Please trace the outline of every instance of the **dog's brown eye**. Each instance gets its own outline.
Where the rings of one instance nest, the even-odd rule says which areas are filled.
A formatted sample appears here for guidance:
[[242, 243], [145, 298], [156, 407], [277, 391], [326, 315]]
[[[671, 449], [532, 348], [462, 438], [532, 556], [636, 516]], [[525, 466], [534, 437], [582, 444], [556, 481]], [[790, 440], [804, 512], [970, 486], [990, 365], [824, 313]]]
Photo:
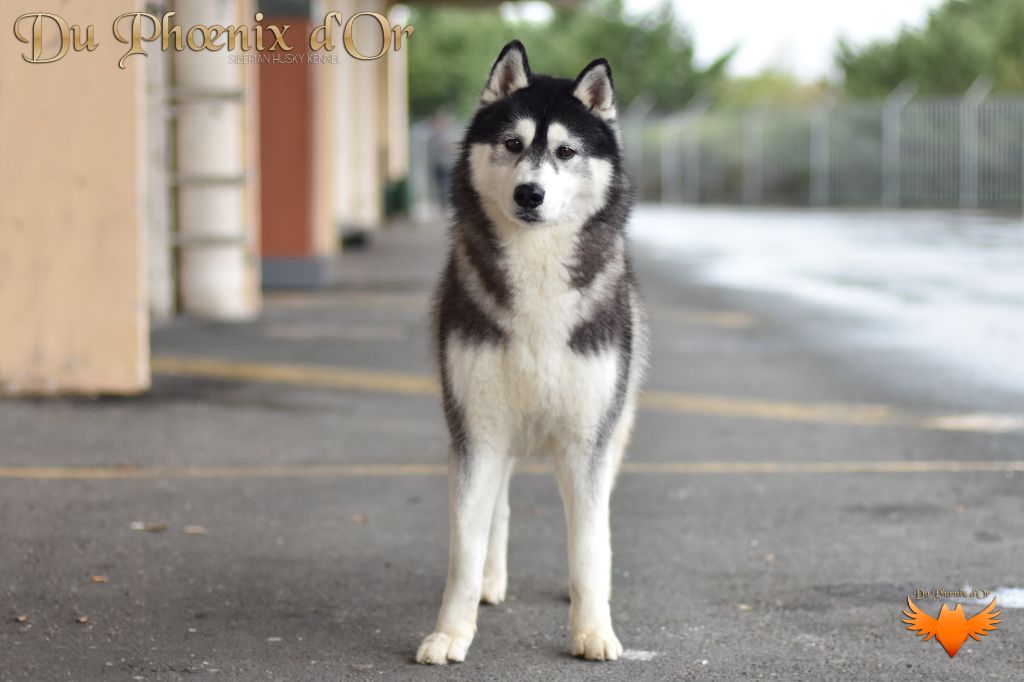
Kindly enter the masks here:
[[558, 158], [565, 160], [571, 159], [576, 155], [576, 151], [568, 146], [562, 145], [556, 151]]
[[509, 138], [504, 142], [504, 146], [512, 153], [518, 153], [523, 150], [523, 146], [521, 141], [517, 138]]

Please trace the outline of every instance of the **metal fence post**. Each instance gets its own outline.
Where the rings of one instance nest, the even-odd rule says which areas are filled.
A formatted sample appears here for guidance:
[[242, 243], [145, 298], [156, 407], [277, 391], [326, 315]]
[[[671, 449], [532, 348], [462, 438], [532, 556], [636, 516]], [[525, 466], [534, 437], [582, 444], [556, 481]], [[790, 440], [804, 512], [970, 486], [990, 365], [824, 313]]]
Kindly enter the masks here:
[[681, 203], [681, 166], [680, 151], [681, 139], [679, 127], [672, 119], [666, 119], [659, 125], [659, 137], [661, 154], [660, 191], [660, 202]]
[[1021, 117], [1021, 176], [1019, 189], [1021, 194], [1020, 201], [1021, 199], [1021, 215], [1024, 216], [1024, 117]]
[[761, 200], [762, 172], [762, 145], [763, 121], [762, 112], [756, 110], [748, 113], [744, 120], [744, 128], [743, 143], [744, 147], [743, 162], [743, 202], [747, 204], [756, 204]]
[[620, 117], [622, 134], [626, 145], [627, 158], [631, 158], [633, 162], [632, 170], [637, 201], [643, 201], [646, 181], [645, 164], [645, 151], [643, 147], [644, 135], [644, 124], [653, 108], [653, 102], [650, 97], [642, 94], [633, 100]]
[[902, 110], [912, 98], [916, 89], [911, 82], [904, 81], [886, 98], [883, 111], [883, 151], [882, 186], [883, 202], [885, 206], [898, 207], [901, 203], [901, 132], [900, 127]]
[[832, 107], [831, 103], [817, 107], [812, 122], [810, 148], [811, 157], [810, 162], [811, 170], [810, 203], [814, 206], [825, 206], [829, 203], [830, 143], [830, 136], [829, 119]]
[[644, 148], [644, 131], [647, 114], [646, 112], [634, 119], [633, 126], [634, 134], [633, 141], [636, 157], [636, 199], [641, 202], [645, 200], [646, 182], [646, 158], [647, 154]]
[[961, 209], [972, 209], [978, 206], [978, 160], [979, 107], [991, 89], [991, 82], [982, 75], [974, 81], [965, 94], [961, 106], [961, 124], [960, 205]]
[[700, 131], [702, 116], [709, 106], [707, 100], [699, 99], [687, 106], [681, 114], [680, 119], [682, 126], [682, 152], [683, 176], [682, 188], [683, 192], [683, 201], [697, 205], [700, 201], [701, 177], [700, 146]]
[[684, 193], [685, 201], [695, 204], [700, 202], [701, 173], [700, 164], [700, 141], [699, 132], [700, 116], [697, 115], [689, 119], [684, 134]]

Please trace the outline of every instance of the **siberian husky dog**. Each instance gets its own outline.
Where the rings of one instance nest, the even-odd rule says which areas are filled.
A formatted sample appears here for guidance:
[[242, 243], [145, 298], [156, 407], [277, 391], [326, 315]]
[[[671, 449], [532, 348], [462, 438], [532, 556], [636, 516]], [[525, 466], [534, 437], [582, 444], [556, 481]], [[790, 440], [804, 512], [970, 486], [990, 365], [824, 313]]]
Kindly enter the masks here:
[[644, 317], [627, 251], [625, 228], [631, 206], [631, 191], [623, 170], [611, 69], [603, 58], [590, 63], [575, 80], [531, 74], [523, 44], [514, 41], [503, 48], [491, 70], [453, 172], [451, 196], [454, 213], [450, 254], [436, 295], [434, 319], [444, 407], [451, 438], [449, 458], [450, 546], [447, 583], [435, 631], [424, 639], [415, 656], [420, 663], [440, 664], [464, 660], [475, 634], [479, 601], [497, 605], [505, 600], [507, 586], [508, 494], [515, 458], [538, 455], [552, 459], [564, 505], [568, 532], [572, 653], [593, 660], [614, 660], [623, 652], [610, 616], [611, 562], [609, 507], [613, 483], [633, 425], [637, 390], [646, 356]]

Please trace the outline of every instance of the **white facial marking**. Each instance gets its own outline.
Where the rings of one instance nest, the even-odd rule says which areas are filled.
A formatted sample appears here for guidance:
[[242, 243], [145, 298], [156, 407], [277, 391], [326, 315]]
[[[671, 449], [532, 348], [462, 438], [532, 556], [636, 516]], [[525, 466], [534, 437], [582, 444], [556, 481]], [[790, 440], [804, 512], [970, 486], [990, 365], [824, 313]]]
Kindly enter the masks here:
[[528, 118], [522, 118], [517, 121], [514, 130], [514, 134], [522, 141], [524, 149], [530, 146], [536, 133], [536, 122]]
[[549, 149], [554, 149], [570, 140], [570, 135], [568, 129], [560, 123], [552, 122], [548, 127], [547, 135], [548, 145]]
[[596, 212], [605, 204], [607, 192], [613, 178], [613, 166], [609, 160], [600, 158], [591, 158], [587, 160], [590, 171], [590, 178], [578, 200], [582, 211], [589, 216]]

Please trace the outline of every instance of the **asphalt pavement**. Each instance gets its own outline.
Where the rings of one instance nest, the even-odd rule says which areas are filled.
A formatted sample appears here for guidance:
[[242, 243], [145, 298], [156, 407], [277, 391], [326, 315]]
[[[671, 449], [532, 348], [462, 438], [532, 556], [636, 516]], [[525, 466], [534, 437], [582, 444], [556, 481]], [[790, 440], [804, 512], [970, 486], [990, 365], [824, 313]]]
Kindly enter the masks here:
[[[477, 638], [466, 662], [437, 669], [414, 664], [415, 646], [433, 628], [447, 563], [446, 434], [432, 373], [426, 298], [445, 251], [440, 225], [395, 225], [338, 259], [335, 285], [323, 291], [271, 293], [259, 321], [235, 326], [180, 319], [153, 332], [155, 378], [152, 392], [138, 398], [0, 399], [0, 679], [5, 680], [582, 680], [771, 679], [794, 680], [1024, 680], [1024, 391], [996, 388], [858, 333], [858, 320], [776, 295], [702, 285], [681, 266], [641, 248], [635, 253], [653, 324], [652, 369], [633, 441], [613, 499], [613, 618], [626, 655], [603, 665], [570, 657], [564, 520], [555, 484], [540, 462], [529, 462], [512, 482], [509, 602], [481, 608]], [[903, 629], [901, 609], [915, 589], [994, 589], [1003, 609], [999, 630], [966, 645], [954, 658]], [[942, 600], [921, 599], [921, 607], [935, 616]], [[983, 604], [963, 600], [969, 617]]]

